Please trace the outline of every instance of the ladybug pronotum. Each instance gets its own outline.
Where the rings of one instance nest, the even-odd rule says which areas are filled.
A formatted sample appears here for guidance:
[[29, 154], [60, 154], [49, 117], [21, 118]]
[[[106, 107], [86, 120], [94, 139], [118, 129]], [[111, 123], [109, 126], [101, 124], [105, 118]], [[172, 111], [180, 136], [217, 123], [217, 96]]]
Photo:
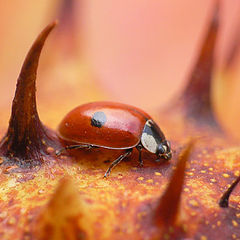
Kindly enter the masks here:
[[110, 102], [94, 102], [79, 106], [67, 114], [60, 124], [58, 130], [58, 134], [61, 139], [73, 143], [73, 145], [69, 145], [57, 151], [57, 155], [61, 154], [63, 150], [67, 149], [96, 148], [101, 148], [117, 150], [121, 150], [125, 151], [116, 160], [112, 162], [105, 174], [104, 177], [106, 177], [110, 174], [111, 169], [131, 154], [134, 147], [139, 151], [139, 159], [140, 165], [143, 165], [141, 154], [142, 149], [144, 149], [151, 153], [156, 154], [158, 158], [157, 161], [161, 158], [167, 160], [171, 159], [172, 153], [169, 141], [166, 140], [164, 134], [158, 126], [147, 113], [135, 107], [125, 104]]

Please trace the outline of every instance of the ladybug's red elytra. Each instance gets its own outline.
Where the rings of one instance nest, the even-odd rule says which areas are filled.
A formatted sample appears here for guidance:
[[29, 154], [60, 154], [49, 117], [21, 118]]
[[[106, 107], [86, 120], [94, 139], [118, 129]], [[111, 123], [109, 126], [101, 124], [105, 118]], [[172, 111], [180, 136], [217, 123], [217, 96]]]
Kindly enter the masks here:
[[111, 169], [119, 163], [125, 158], [131, 154], [134, 147], [139, 151], [139, 159], [140, 165], [143, 165], [141, 154], [142, 149], [144, 149], [151, 153], [156, 154], [158, 158], [162, 158], [168, 160], [172, 158], [172, 153], [169, 141], [166, 140], [164, 134], [158, 126], [147, 113], [135, 107], [125, 104], [110, 102], [94, 102], [82, 105], [74, 109], [66, 115], [60, 124], [58, 130], [58, 134], [61, 139], [73, 143], [56, 152], [57, 156], [61, 154], [63, 150], [69, 149], [92, 148], [100, 148], [122, 150], [126, 151], [114, 161], [111, 164], [104, 176], [105, 177], [109, 176]]

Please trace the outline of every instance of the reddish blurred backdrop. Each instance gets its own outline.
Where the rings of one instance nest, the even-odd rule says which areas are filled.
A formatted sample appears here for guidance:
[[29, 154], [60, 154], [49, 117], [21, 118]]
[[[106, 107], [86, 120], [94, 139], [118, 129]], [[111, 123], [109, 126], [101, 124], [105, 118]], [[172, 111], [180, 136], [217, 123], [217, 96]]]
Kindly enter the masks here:
[[[10, 113], [10, 105], [14, 93], [16, 80], [25, 56], [30, 46], [40, 30], [53, 19], [60, 18], [59, 27], [50, 38], [47, 43], [40, 61], [40, 67], [38, 77], [38, 104], [41, 117], [50, 127], [56, 127], [63, 114], [73, 107], [87, 101], [104, 100], [119, 101], [138, 106], [148, 111], [156, 114], [156, 110], [168, 102], [181, 91], [194, 64], [216, 0], [204, 0], [200, 1], [184, 0], [180, 1], [176, 0], [142, 0], [116, 1], [108, 0], [96, 1], [92, 0], [72, 1], [55, 0], [50, 2], [46, 0], [34, 1], [27, 0], [23, 1], [17, 0], [7, 2], [0, 0], [0, 81], [1, 85], [0, 94], [0, 110], [3, 115], [0, 125], [8, 126], [6, 120]], [[236, 0], [221, 0], [221, 26], [216, 56], [217, 56], [218, 72], [222, 71], [222, 66], [232, 40], [238, 29], [240, 18], [240, 2]], [[225, 85], [216, 88], [221, 94], [213, 94], [217, 114], [225, 128], [232, 128], [229, 123], [240, 116], [239, 94], [236, 89], [240, 88], [238, 81], [240, 74], [238, 65], [239, 61], [236, 61], [231, 80], [231, 86], [235, 91], [231, 94], [222, 93]], [[67, 4], [74, 4], [72, 10], [75, 20], [71, 20], [68, 14], [64, 21], [61, 8]], [[224, 116], [219, 109], [223, 105], [227, 108], [223, 110], [229, 121], [224, 121]], [[216, 84], [222, 80], [214, 80]], [[234, 107], [229, 107], [230, 102]]]

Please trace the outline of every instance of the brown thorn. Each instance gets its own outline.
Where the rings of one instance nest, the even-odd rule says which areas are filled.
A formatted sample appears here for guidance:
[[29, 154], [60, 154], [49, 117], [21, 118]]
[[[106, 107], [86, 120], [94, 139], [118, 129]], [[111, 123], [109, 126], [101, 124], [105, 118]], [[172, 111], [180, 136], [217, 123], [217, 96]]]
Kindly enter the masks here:
[[155, 215], [155, 219], [158, 226], [169, 226], [176, 223], [180, 202], [182, 190], [184, 182], [186, 163], [188, 160], [191, 152], [194, 145], [194, 141], [192, 140], [182, 152], [180, 156], [175, 170], [174, 171], [166, 190], [165, 191], [161, 198], [156, 210]]
[[219, 206], [223, 208], [227, 208], [229, 204], [229, 198], [232, 192], [240, 181], [240, 175], [231, 185], [227, 190], [222, 196], [219, 202]]
[[70, 177], [65, 177], [61, 179], [55, 191], [47, 205], [43, 208], [39, 215], [36, 219], [33, 225], [33, 231], [35, 239], [93, 239], [92, 232], [92, 223], [90, 219], [89, 208], [87, 203], [81, 198], [77, 190], [73, 181]]
[[213, 109], [211, 101], [211, 90], [212, 76], [214, 64], [214, 54], [219, 26], [219, 4], [217, 0], [214, 10], [211, 22], [209, 28], [202, 46], [200, 55], [190, 76], [186, 87], [178, 101], [177, 105], [183, 106], [185, 113], [187, 118], [191, 118], [197, 122], [210, 125], [219, 128], [219, 126], [215, 118], [213, 113]]
[[[28, 53], [23, 64], [20, 74], [17, 81], [17, 85], [15, 95], [12, 106], [12, 111], [8, 129], [6, 136], [0, 141], [0, 155], [8, 158], [8, 163], [12, 162], [20, 166], [27, 166], [38, 165], [42, 161], [41, 159], [44, 154], [48, 155], [47, 147], [56, 147], [60, 145], [56, 139], [55, 134], [42, 125], [37, 112], [36, 101], [36, 80], [38, 64], [40, 55], [46, 39], [57, 23], [55, 20], [54, 22], [48, 25], [39, 35], [33, 44]], [[32, 159], [32, 162], [29, 160]]]
[[[19, 130], [23, 132], [31, 120], [31, 118], [35, 118], [35, 120], [38, 120], [38, 117], [36, 105], [36, 94], [35, 96], [36, 88], [36, 80], [38, 64], [40, 55], [45, 41], [49, 34], [56, 25], [56, 22], [49, 25], [42, 31], [33, 44], [28, 53], [23, 64], [19, 77], [17, 81], [17, 86], [13, 102], [12, 109], [12, 113], [10, 123], [10, 127], [11, 125], [20, 124]], [[23, 133], [19, 132], [19, 137], [23, 137]], [[29, 121], [25, 121], [26, 118]]]

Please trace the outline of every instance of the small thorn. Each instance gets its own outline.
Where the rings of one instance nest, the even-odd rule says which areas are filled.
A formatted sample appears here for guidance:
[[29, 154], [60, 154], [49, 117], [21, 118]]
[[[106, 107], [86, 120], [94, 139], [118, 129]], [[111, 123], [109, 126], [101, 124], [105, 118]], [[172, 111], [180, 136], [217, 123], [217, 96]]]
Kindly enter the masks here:
[[72, 179], [68, 177], [64, 177], [60, 182], [57, 187], [55, 192], [48, 203], [43, 209], [37, 218], [34, 230], [34, 236], [36, 236], [36, 239], [92, 239], [91, 233], [92, 229], [91, 221], [89, 212], [90, 210], [86, 202], [82, 199], [81, 199], [79, 194]]
[[222, 196], [219, 202], [219, 206], [223, 208], [227, 208], [229, 205], [229, 198], [232, 192], [240, 181], [240, 175], [231, 185], [227, 190]]
[[180, 202], [182, 190], [184, 182], [186, 163], [188, 160], [194, 144], [194, 140], [191, 140], [187, 146], [182, 152], [179, 157], [178, 162], [176, 168], [173, 173], [167, 188], [161, 198], [156, 210], [155, 214], [155, 219], [158, 226], [164, 226], [162, 225], [168, 226], [176, 223], [176, 219], [177, 219]]

